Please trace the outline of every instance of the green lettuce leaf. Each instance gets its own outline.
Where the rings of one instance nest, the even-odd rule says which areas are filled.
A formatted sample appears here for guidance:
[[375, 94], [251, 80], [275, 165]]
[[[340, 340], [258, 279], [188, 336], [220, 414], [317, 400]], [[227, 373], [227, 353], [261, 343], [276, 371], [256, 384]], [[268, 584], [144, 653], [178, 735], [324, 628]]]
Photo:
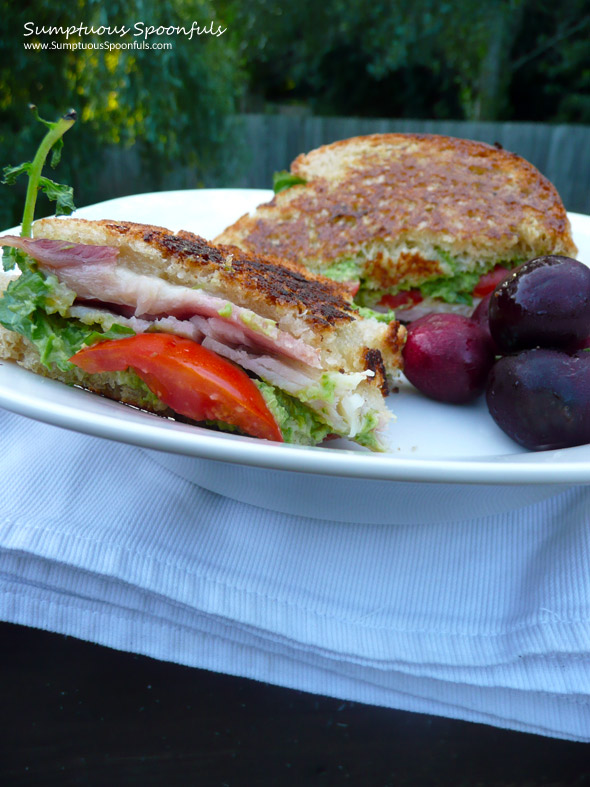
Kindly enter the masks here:
[[356, 305], [352, 307], [358, 312], [361, 317], [374, 319], [380, 322], [386, 323], [388, 324], [394, 320], [395, 320], [395, 312], [392, 310], [388, 310], [383, 312], [375, 310], [369, 307]]
[[343, 259], [326, 268], [322, 269], [321, 272], [326, 277], [338, 282], [353, 281], [358, 280], [360, 275], [361, 267], [359, 263], [352, 259]]
[[292, 186], [305, 184], [307, 181], [285, 170], [273, 173], [273, 189], [275, 194], [292, 187]]
[[85, 325], [78, 320], [67, 317], [67, 312], [76, 294], [60, 283], [55, 276], [47, 275], [30, 267], [9, 284], [0, 301], [0, 324], [9, 330], [14, 331], [26, 337], [37, 347], [42, 363], [49, 369], [53, 364], [63, 371], [73, 368], [68, 359], [85, 345], [89, 345], [101, 340], [121, 338], [126, 335], [134, 335], [134, 331], [128, 327], [113, 323], [109, 330], [96, 330], [95, 326]]
[[301, 402], [277, 388], [260, 380], [254, 380], [255, 383], [261, 392], [269, 409], [279, 426], [286, 442], [305, 445], [315, 445], [322, 442], [328, 434], [333, 433], [331, 427], [319, 419], [315, 412]]
[[434, 297], [439, 298], [448, 303], [457, 303], [469, 305], [473, 304], [472, 293], [473, 289], [479, 280], [482, 272], [461, 272], [449, 277], [444, 277], [433, 279], [422, 284], [419, 289], [424, 297]]

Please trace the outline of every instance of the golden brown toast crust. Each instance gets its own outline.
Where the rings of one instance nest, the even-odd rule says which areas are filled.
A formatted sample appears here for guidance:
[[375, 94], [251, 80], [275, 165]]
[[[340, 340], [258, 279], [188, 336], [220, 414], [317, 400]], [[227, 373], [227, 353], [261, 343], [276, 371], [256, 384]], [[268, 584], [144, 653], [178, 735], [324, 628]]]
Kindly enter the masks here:
[[[324, 277], [318, 276], [291, 262], [246, 252], [236, 247], [214, 245], [201, 237], [186, 231], [174, 234], [165, 228], [135, 223], [104, 220], [90, 222], [83, 219], [66, 219], [71, 228], [78, 224], [81, 234], [88, 228], [101, 228], [105, 233], [104, 242], [108, 245], [118, 246], [131, 244], [140, 249], [144, 244], [158, 252], [166, 260], [173, 260], [176, 269], [185, 271], [195, 284], [204, 277], [216, 276], [221, 283], [233, 291], [240, 290], [242, 294], [261, 299], [275, 307], [295, 310], [308, 323], [317, 328], [353, 321], [358, 316], [353, 310], [347, 289]], [[43, 231], [51, 225], [52, 237], [63, 225], [61, 220], [42, 220], [35, 223], [35, 238], [50, 234]]]
[[[392, 374], [401, 366], [405, 329], [396, 320], [388, 324], [362, 318], [354, 307], [350, 292], [345, 286], [313, 273], [294, 263], [242, 251], [236, 247], [215, 245], [192, 233], [184, 231], [175, 234], [161, 227], [130, 222], [109, 220], [91, 221], [76, 218], [54, 219], [36, 221], [33, 228], [35, 238], [58, 239], [76, 243], [110, 246], [119, 250], [118, 265], [140, 274], [153, 275], [173, 283], [188, 287], [202, 287], [211, 295], [227, 298], [236, 305], [253, 310], [261, 316], [275, 321], [278, 327], [317, 349], [327, 369], [366, 370], [365, 349], [375, 349], [382, 354], [386, 370]], [[372, 383], [382, 386], [379, 370], [374, 369], [375, 373]]]
[[[122, 285], [129, 283], [131, 295], [141, 285], [159, 290], [152, 276], [186, 287], [197, 287], [212, 297], [224, 287], [231, 304], [244, 299], [252, 301], [246, 308], [272, 303], [276, 312], [287, 312], [287, 330], [292, 329], [293, 339], [303, 338], [300, 364], [295, 356], [281, 359], [281, 343], [271, 344], [279, 323], [269, 325], [270, 348], [263, 341], [260, 352], [264, 355], [277, 353], [277, 372], [269, 362], [268, 378], [262, 363], [261, 379], [305, 401], [336, 432], [377, 450], [381, 445], [375, 431], [375, 440], [365, 431], [384, 427], [390, 415], [383, 401], [388, 392], [388, 383], [400, 368], [406, 331], [398, 321], [386, 323], [363, 318], [351, 304], [350, 293], [346, 288], [293, 265], [245, 253], [234, 247], [216, 246], [189, 232], [174, 234], [160, 227], [113, 220], [91, 221], [70, 218], [40, 220], [34, 224], [34, 238], [67, 241], [57, 246], [65, 251], [70, 246], [79, 243], [119, 249], [107, 264], [119, 267], [119, 272], [107, 271], [105, 281], [112, 279]], [[145, 389], [134, 381], [107, 373], [89, 375], [74, 366], [65, 371], [53, 366], [50, 370], [43, 365], [36, 344], [0, 325], [0, 357], [12, 360], [30, 371], [73, 385], [77, 385], [110, 398], [171, 417], [176, 417], [166, 405], [146, 395]], [[317, 349], [317, 367], [307, 367], [306, 345]], [[235, 316], [232, 310], [227, 314], [224, 307], [217, 314], [228, 319]], [[0, 294], [9, 281], [5, 273], [0, 279]], [[242, 341], [242, 333], [237, 333], [237, 345]], [[169, 292], [174, 288], [161, 286], [162, 291]], [[258, 311], [250, 317], [261, 317]]]
[[534, 166], [516, 154], [479, 142], [429, 134], [380, 134], [339, 141], [298, 157], [293, 163], [290, 171], [308, 182], [278, 193], [271, 202], [259, 207], [253, 216], [243, 216], [215, 240], [302, 262], [318, 271], [342, 259], [358, 256], [359, 249], [380, 243], [387, 250], [368, 273], [388, 286], [388, 246], [409, 242], [410, 249], [395, 274], [398, 280], [405, 278], [403, 268], [414, 271], [414, 278], [418, 280], [445, 273], [435, 258], [418, 249], [412, 254], [412, 244], [420, 240], [463, 254], [499, 259], [548, 253], [576, 254], [567, 215], [556, 189]]

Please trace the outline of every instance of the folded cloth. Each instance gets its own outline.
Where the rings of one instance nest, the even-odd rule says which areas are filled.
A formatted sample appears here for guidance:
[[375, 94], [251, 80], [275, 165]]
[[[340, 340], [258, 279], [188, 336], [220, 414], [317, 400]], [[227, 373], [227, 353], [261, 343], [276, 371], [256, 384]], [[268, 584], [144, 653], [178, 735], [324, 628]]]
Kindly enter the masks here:
[[202, 489], [164, 469], [141, 449], [57, 429], [0, 410], [2, 493], [0, 500], [0, 618], [167, 660], [349, 700], [475, 721], [565, 739], [590, 742], [590, 487], [570, 487], [544, 501], [506, 514], [441, 524], [415, 525], [343, 524], [280, 514], [233, 501]]

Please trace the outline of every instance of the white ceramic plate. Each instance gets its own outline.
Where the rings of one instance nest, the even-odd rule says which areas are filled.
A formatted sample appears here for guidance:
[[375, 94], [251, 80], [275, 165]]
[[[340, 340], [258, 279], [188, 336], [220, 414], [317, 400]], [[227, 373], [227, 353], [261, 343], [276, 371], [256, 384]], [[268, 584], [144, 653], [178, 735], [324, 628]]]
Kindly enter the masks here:
[[[426, 399], [405, 383], [387, 401], [397, 418], [390, 428], [391, 453], [374, 455], [340, 439], [315, 448], [272, 444], [265, 441], [217, 433], [151, 415], [29, 373], [10, 363], [0, 363], [0, 407], [35, 419], [88, 434], [141, 446], [165, 467], [216, 492], [273, 510], [342, 521], [390, 522], [426, 522], [506, 511], [560, 492], [567, 484], [590, 483], [590, 446], [535, 453], [519, 448], [494, 424], [482, 399], [469, 406], [444, 405]], [[129, 220], [165, 226], [173, 230], [188, 229], [211, 239], [236, 218], [272, 196], [269, 191], [222, 189], [153, 193], [120, 198], [79, 210], [76, 215], [88, 218]], [[580, 260], [590, 264], [590, 216], [570, 214]]]

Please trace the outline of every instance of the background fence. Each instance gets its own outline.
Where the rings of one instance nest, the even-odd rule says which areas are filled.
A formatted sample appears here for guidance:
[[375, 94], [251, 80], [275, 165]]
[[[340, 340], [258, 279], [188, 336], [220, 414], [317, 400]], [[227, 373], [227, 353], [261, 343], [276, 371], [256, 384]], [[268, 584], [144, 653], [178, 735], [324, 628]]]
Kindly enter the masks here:
[[[250, 188], [271, 188], [273, 172], [288, 168], [292, 160], [301, 153], [336, 140], [358, 135], [393, 131], [435, 133], [500, 144], [505, 148], [522, 156], [532, 163], [555, 184], [568, 210], [583, 213], [590, 213], [590, 126], [529, 123], [511, 123], [411, 120], [390, 120], [332, 117], [250, 114], [236, 117], [235, 143], [228, 156], [227, 173], [222, 183], [208, 183], [204, 185]], [[100, 190], [102, 198], [155, 190], [148, 171], [140, 165], [132, 149], [125, 151], [108, 151]], [[200, 185], [190, 171], [182, 170], [170, 174], [157, 188], [193, 188]]]

